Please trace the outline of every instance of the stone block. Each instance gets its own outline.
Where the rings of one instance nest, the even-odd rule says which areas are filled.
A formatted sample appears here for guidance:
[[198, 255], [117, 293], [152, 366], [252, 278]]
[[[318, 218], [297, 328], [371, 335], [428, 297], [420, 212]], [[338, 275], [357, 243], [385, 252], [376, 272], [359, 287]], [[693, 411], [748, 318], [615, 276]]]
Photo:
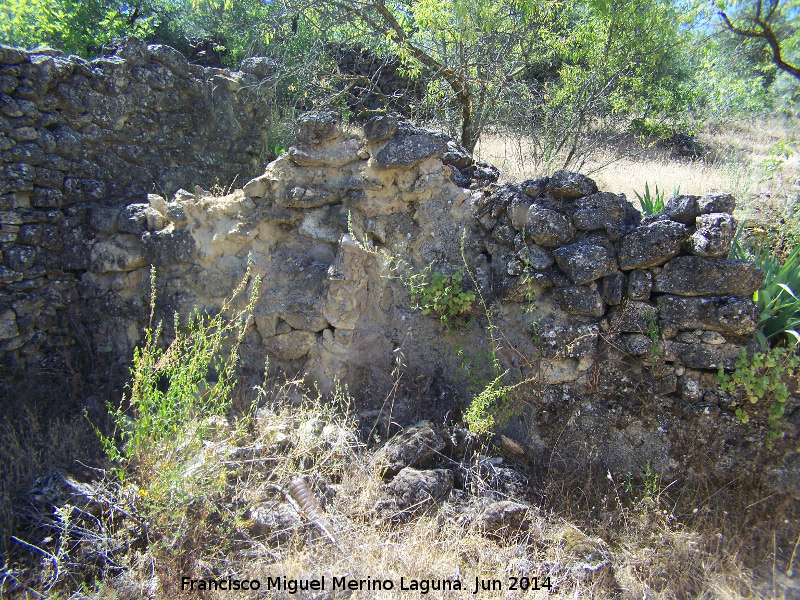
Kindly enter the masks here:
[[689, 252], [694, 255], [706, 257], [728, 257], [736, 230], [736, 222], [730, 214], [724, 213], [711, 213], [701, 215], [696, 218], [696, 230], [689, 239], [687, 243]]
[[527, 239], [547, 248], [555, 248], [570, 243], [575, 235], [575, 230], [570, 220], [556, 211], [539, 207], [538, 205], [532, 205], [529, 209], [524, 230]]
[[656, 325], [658, 317], [658, 308], [650, 304], [643, 302], [629, 300], [620, 306], [615, 308], [609, 316], [609, 325], [611, 330], [623, 333], [633, 333], [648, 334], [652, 327]]
[[165, 229], [159, 231], [143, 233], [141, 240], [143, 247], [145, 261], [157, 267], [190, 263], [195, 253], [195, 240], [187, 230], [175, 230]]
[[588, 239], [555, 249], [553, 253], [559, 266], [577, 286], [612, 274], [617, 271], [617, 264], [612, 246], [604, 244], [602, 240], [597, 241]]
[[643, 225], [622, 238], [622, 244], [619, 256], [619, 264], [621, 269], [626, 270], [640, 269], [660, 265], [679, 254], [683, 243], [689, 236], [690, 232], [688, 228], [681, 224], [672, 221], [666, 218], [662, 218]]
[[598, 191], [595, 181], [581, 174], [563, 170], [558, 170], [549, 179], [546, 185], [546, 191], [558, 198], [573, 199], [592, 194]]
[[295, 127], [295, 137], [298, 144], [303, 145], [316, 145], [335, 138], [341, 134], [341, 117], [338, 113], [331, 111], [325, 111], [318, 113], [308, 113], [300, 116], [297, 121]]
[[395, 136], [388, 141], [375, 156], [375, 166], [380, 169], [397, 168], [408, 168], [430, 157], [442, 158], [447, 151], [447, 139], [440, 134], [417, 128], [399, 129]]
[[758, 308], [754, 301], [748, 297], [719, 296], [707, 297], [691, 297], [668, 295], [658, 296], [657, 302], [661, 319], [672, 323], [682, 330], [692, 330], [700, 329], [741, 336], [754, 334], [760, 318]]
[[585, 316], [598, 317], [603, 316], [605, 309], [605, 305], [599, 293], [584, 286], [568, 286], [570, 287], [559, 288], [555, 290], [555, 295], [559, 304], [564, 311], [570, 314]]
[[710, 258], [683, 256], [672, 260], [656, 273], [654, 280], [654, 291], [688, 296], [719, 295], [750, 296], [763, 285], [765, 275], [759, 267], [748, 261], [723, 258]]

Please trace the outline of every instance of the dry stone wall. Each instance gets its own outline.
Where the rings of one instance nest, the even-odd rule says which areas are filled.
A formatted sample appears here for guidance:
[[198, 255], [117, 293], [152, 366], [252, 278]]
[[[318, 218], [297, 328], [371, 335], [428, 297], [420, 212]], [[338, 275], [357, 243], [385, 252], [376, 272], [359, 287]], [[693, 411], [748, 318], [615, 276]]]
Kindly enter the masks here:
[[[547, 466], [596, 458], [615, 473], [640, 472], [645, 464], [662, 471], [684, 467], [698, 456], [715, 457], [711, 467], [722, 471], [753, 453], [752, 431], [740, 426], [733, 415], [737, 400], [719, 392], [714, 379], [718, 368], [730, 370], [741, 351], [753, 352], [758, 313], [751, 298], [765, 276], [752, 264], [727, 258], [736, 226], [731, 195], [679, 196], [670, 201], [663, 215], [643, 218], [624, 196], [598, 190], [591, 178], [565, 171], [519, 184], [497, 184], [497, 169], [474, 160], [448, 137], [383, 115], [358, 128], [346, 127], [335, 112], [303, 116], [296, 125], [296, 144], [241, 189], [220, 198], [202, 191], [155, 194], [121, 208], [96, 203], [76, 213], [71, 206], [33, 207], [33, 189], [12, 190], [12, 198], [31, 197], [31, 206], [6, 208], [5, 231], [17, 237], [4, 247], [6, 282], [1, 319], [7, 360], [18, 365], [41, 359], [42, 351], [31, 343], [41, 330], [50, 339], [60, 307], [81, 327], [95, 356], [106, 361], [130, 357], [149, 316], [150, 264], [158, 271], [157, 315], [169, 327], [176, 311], [184, 324], [195, 310], [217, 312], [250, 265], [263, 280], [252, 324], [242, 342], [243, 370], [259, 382], [265, 363], [288, 374], [302, 374], [326, 391], [343, 381], [357, 399], [366, 432], [382, 419], [406, 424], [420, 418], [459, 419], [473, 395], [494, 378], [493, 352], [508, 381], [527, 382], [506, 401], [517, 404], [500, 430], [508, 451]], [[479, 296], [469, 313], [449, 325], [416, 309], [408, 291], [385, 257], [402, 258], [414, 273], [465, 271], [464, 285]], [[29, 277], [43, 256], [55, 256], [53, 269]], [[56, 231], [75, 238], [53, 250], [50, 245]], [[40, 237], [29, 236], [27, 225], [41, 225]], [[90, 227], [71, 225], [83, 217]]]
[[139, 250], [143, 224], [128, 205], [146, 202], [148, 192], [171, 195], [180, 188], [231, 184], [238, 176], [239, 185], [263, 170], [269, 94], [259, 85], [271, 67], [266, 59], [248, 59], [239, 72], [191, 65], [181, 53], [164, 45], [148, 45], [135, 38], [128, 38], [106, 48], [104, 57], [88, 61], [51, 50], [31, 51], [0, 46], [0, 340], [0, 353], [18, 367], [39, 359], [43, 348], [53, 351], [76, 344], [81, 322], [79, 302], [93, 303], [83, 291], [82, 273], [106, 273], [109, 263], [122, 272], [145, 264], [146, 258]]

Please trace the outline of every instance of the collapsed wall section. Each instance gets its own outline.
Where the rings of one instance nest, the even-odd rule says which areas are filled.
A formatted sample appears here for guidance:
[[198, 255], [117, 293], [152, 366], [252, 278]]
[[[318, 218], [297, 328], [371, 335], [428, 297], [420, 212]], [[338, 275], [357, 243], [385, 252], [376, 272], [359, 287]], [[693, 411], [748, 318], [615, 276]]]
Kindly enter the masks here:
[[[661, 471], [684, 465], [699, 454], [718, 457], [714, 468], [727, 469], [732, 453], [741, 461], [754, 448], [733, 415], [738, 400], [720, 391], [715, 381], [717, 369], [731, 370], [741, 352], [753, 352], [758, 313], [751, 297], [765, 277], [753, 264], [726, 258], [736, 229], [731, 195], [679, 196], [668, 202], [665, 214], [643, 218], [623, 196], [600, 191], [590, 178], [565, 171], [517, 185], [497, 184], [498, 173], [489, 165], [477, 162], [446, 136], [382, 115], [360, 128], [347, 128], [334, 112], [301, 117], [296, 128], [296, 144], [242, 188], [225, 196], [180, 192], [169, 198], [155, 194], [120, 211], [114, 228], [97, 228], [88, 252], [87, 269], [77, 274], [75, 303], [94, 352], [129, 357], [149, 316], [149, 267], [157, 267], [158, 315], [169, 326], [176, 311], [184, 324], [195, 310], [217, 312], [250, 266], [263, 280], [252, 323], [239, 348], [245, 373], [260, 378], [265, 362], [285, 373], [304, 375], [326, 391], [343, 381], [357, 398], [367, 432], [380, 418], [404, 424], [425, 416], [440, 421], [459, 420], [474, 396], [502, 371], [506, 382], [524, 382], [508, 400], [503, 433], [519, 442], [507, 447], [540, 462], [599, 459], [613, 472], [640, 471], [646, 463]], [[425, 271], [449, 275], [463, 269], [463, 285], [477, 295], [470, 312], [448, 323], [418, 309], [407, 287], [408, 277]], [[397, 261], [404, 261], [405, 277], [398, 277]]]
[[[248, 59], [240, 72], [191, 65], [180, 52], [164, 45], [150, 45], [129, 37], [105, 48], [104, 56], [90, 61], [48, 49], [30, 51], [0, 46], [0, 334], [0, 354], [17, 367], [39, 362], [46, 353], [60, 353], [84, 336], [83, 323], [94, 320], [93, 306], [105, 318], [115, 305], [95, 296], [83, 276], [106, 273], [109, 261], [119, 273], [144, 264], [145, 258], [125, 254], [139, 245], [143, 227], [126, 206], [146, 202], [148, 192], [171, 195], [180, 188], [194, 189], [194, 185], [239, 185], [263, 169], [270, 93], [261, 83], [271, 68], [267, 59]], [[105, 343], [81, 349], [104, 357], [131, 350], [109, 334]], [[128, 312], [114, 315], [124, 320], [140, 313], [128, 307]], [[116, 246], [104, 242], [113, 237]]]

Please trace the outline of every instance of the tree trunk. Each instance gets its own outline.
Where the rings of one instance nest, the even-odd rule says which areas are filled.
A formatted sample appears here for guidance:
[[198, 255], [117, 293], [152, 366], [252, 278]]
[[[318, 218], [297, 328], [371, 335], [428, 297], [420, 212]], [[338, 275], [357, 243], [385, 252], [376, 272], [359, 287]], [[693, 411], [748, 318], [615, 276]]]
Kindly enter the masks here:
[[462, 91], [458, 96], [462, 111], [461, 144], [471, 155], [477, 143], [478, 139], [476, 128], [476, 124], [474, 120], [473, 105], [473, 99], [471, 94], [467, 91]]

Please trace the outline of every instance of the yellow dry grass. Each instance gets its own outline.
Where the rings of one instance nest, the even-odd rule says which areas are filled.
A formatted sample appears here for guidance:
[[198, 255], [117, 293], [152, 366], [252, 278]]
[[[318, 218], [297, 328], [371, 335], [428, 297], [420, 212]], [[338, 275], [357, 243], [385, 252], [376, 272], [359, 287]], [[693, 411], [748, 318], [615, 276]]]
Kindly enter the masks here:
[[[670, 197], [679, 186], [681, 193], [698, 195], [713, 192], [731, 192], [739, 201], [740, 209], [747, 211], [768, 205], [775, 210], [797, 203], [800, 187], [800, 121], [787, 117], [736, 122], [716, 127], [709, 127], [699, 133], [697, 139], [706, 149], [705, 157], [697, 159], [676, 158], [670, 150], [661, 148], [606, 148], [593, 153], [579, 170], [595, 179], [601, 190], [623, 194], [638, 207], [635, 192], [643, 193], [647, 182], [652, 192], [656, 185]], [[518, 181], [550, 174], [562, 166], [557, 160], [544, 164], [536, 164], [531, 156], [529, 139], [485, 134], [476, 148], [476, 156], [497, 166], [508, 181]], [[780, 141], [784, 143], [795, 153], [778, 167], [770, 174], [769, 164]]]
[[[697, 510], [679, 508], [678, 501], [692, 495], [689, 483], [679, 492], [676, 486], [661, 485], [625, 495], [625, 483], [603, 475], [596, 481], [586, 472], [544, 477], [540, 483], [548, 488], [540, 504], [514, 497], [530, 506], [525, 526], [488, 535], [480, 529], [481, 508], [492, 490], [458, 490], [434, 503], [407, 509], [403, 522], [385, 518], [375, 508], [385, 489], [370, 452], [354, 440], [351, 421], [326, 410], [322, 413], [306, 404], [307, 408], [260, 412], [255, 435], [248, 443], [271, 445], [279, 433], [294, 440], [284, 456], [272, 455], [273, 470], [240, 477], [235, 495], [246, 502], [281, 501], [275, 494], [291, 478], [304, 475], [322, 499], [330, 539], [306, 520], [307, 526], [280, 543], [263, 536], [238, 544], [239, 551], [222, 552], [216, 547], [183, 548], [195, 556], [192, 562], [156, 549], [130, 560], [131, 569], [103, 583], [89, 596], [94, 599], [129, 598], [179, 599], [200, 597], [221, 600], [232, 595], [225, 591], [198, 592], [180, 589], [183, 575], [196, 579], [259, 579], [260, 593], [237, 592], [240, 598], [328, 600], [405, 600], [409, 598], [511, 600], [545, 597], [557, 599], [746, 599], [778, 600], [783, 593], [771, 583], [784, 577], [786, 562], [779, 563], [774, 574], [757, 574], [747, 563], [768, 561], [769, 557], [755, 541], [757, 528], [726, 525], [721, 508], [701, 499], [691, 503]], [[269, 580], [296, 585], [325, 577], [326, 593], [266, 588]], [[361, 582], [359, 590], [333, 593], [333, 577]], [[553, 588], [536, 591], [518, 589], [524, 576], [528, 585], [549, 583]], [[502, 465], [524, 469], [524, 465], [507, 460]], [[465, 457], [461, 467], [471, 469], [471, 457]], [[765, 509], [780, 514], [782, 503]], [[476, 591], [476, 578], [488, 588]], [[489, 454], [491, 446], [487, 444], [478, 451]], [[325, 433], [308, 435], [322, 426]], [[746, 514], [731, 506], [731, 514]], [[725, 487], [710, 495], [719, 498]]]

